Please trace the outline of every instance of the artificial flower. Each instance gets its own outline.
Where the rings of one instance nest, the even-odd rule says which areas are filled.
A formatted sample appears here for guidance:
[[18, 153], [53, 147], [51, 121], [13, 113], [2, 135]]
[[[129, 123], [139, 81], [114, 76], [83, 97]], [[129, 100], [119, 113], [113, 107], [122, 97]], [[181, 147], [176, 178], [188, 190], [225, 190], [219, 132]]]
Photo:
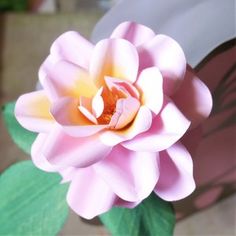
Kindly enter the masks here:
[[22, 95], [17, 101], [15, 111], [16, 118], [22, 126], [31, 131], [39, 133], [32, 147], [31, 153], [34, 164], [40, 169], [51, 172], [59, 172], [62, 176], [64, 182], [70, 182], [67, 198], [68, 203], [73, 210], [82, 217], [89, 219], [107, 211], [113, 206], [134, 207], [154, 191], [161, 198], [168, 201], [173, 201], [181, 199], [189, 195], [195, 188], [192, 159], [188, 151], [181, 143], [180, 139], [188, 130], [194, 128], [210, 113], [212, 102], [209, 90], [194, 74], [192, 70], [186, 63], [184, 52], [175, 40], [165, 35], [157, 35], [150, 29], [145, 26], [131, 22], [124, 22], [115, 29], [109, 38], [101, 40], [95, 46], [76, 32], [66, 32], [54, 41], [51, 47], [50, 54], [39, 69], [39, 79], [43, 89], [38, 91]]

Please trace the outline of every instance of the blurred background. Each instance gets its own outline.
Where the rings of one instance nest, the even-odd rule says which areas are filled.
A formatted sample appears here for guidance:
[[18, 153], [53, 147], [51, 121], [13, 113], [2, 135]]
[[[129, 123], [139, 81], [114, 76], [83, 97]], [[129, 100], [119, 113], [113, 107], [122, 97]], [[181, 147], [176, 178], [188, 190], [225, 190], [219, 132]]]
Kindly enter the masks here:
[[[118, 0], [0, 0], [0, 101], [1, 107], [4, 103], [16, 100], [19, 95], [34, 90], [37, 82], [37, 75], [39, 67], [48, 54], [51, 43], [63, 32], [71, 30], [78, 31], [88, 39], [96, 23]], [[236, 200], [236, 195], [232, 194], [217, 203], [199, 212], [190, 215], [177, 223], [175, 234], [177, 236], [197, 235], [202, 236], [218, 235], [227, 236], [236, 235], [236, 214], [235, 210]], [[10, 165], [21, 160], [30, 158], [14, 145], [7, 132], [0, 117], [0, 148], [1, 152], [0, 157], [0, 173]], [[79, 220], [79, 217], [71, 212], [70, 217], [60, 235], [109, 235], [106, 230], [95, 222], [91, 223]]]

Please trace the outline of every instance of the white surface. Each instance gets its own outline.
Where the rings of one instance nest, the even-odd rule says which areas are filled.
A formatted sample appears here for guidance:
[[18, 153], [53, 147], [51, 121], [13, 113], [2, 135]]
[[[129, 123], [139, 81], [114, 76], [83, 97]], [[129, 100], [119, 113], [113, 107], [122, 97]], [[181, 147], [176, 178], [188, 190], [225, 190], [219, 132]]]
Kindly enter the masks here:
[[115, 26], [124, 21], [135, 21], [146, 25], [150, 27], [158, 33], [166, 34], [176, 39], [183, 48], [189, 64], [194, 67], [210, 52], [219, 45], [228, 40], [234, 38], [236, 34], [235, 17], [235, 0], [173, 0], [169, 1], [163, 0], [121, 0], [118, 4], [111, 9], [98, 23], [95, 28], [92, 35], [92, 40], [96, 42], [101, 39], [110, 35]]

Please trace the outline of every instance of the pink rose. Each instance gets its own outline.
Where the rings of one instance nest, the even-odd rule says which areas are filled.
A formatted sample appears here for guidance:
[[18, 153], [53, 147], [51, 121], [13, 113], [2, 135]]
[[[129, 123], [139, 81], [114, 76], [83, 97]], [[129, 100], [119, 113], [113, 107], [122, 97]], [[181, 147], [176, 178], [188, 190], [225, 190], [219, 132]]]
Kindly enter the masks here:
[[89, 219], [108, 210], [115, 205], [133, 208], [154, 191], [160, 197], [168, 201], [173, 201], [181, 199], [189, 195], [194, 189], [193, 169], [191, 156], [184, 146], [179, 141], [189, 128], [194, 127], [210, 113], [212, 102], [210, 93], [206, 86], [196, 77], [188, 65], [186, 72], [186, 61], [183, 51], [176, 41], [166, 35], [156, 35], [151, 29], [139, 24], [128, 22], [124, 22], [115, 29], [110, 37], [93, 45], [76, 32], [68, 32], [63, 34], [53, 43], [49, 55], [39, 70], [39, 79], [44, 89], [21, 96], [16, 103], [15, 114], [20, 124], [24, 127], [39, 134], [32, 147], [32, 160], [38, 168], [46, 171], [59, 172], [62, 176], [64, 181], [69, 181], [70, 185], [67, 197], [68, 203], [75, 212], [81, 216]]

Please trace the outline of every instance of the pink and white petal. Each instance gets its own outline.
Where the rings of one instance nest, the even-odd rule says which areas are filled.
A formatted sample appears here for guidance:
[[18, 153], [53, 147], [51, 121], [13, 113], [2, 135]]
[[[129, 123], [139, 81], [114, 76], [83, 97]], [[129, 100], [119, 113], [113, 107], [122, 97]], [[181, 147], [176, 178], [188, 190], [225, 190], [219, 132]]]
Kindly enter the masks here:
[[93, 135], [103, 130], [108, 126], [106, 125], [82, 125], [78, 124], [74, 125], [67, 124], [69, 125], [64, 124], [62, 125], [64, 132], [73, 137], [85, 137]]
[[192, 122], [191, 127], [192, 128], [196, 127], [199, 123], [207, 117], [208, 117], [211, 111], [213, 103], [211, 94], [209, 90], [205, 84], [194, 74], [194, 72], [190, 66], [188, 66], [184, 81], [183, 82], [180, 88], [174, 96], [173, 99], [174, 100], [176, 104], [186, 117]]
[[19, 97], [16, 103], [15, 108], [15, 115], [18, 122], [25, 128], [31, 131], [36, 132], [44, 133], [50, 131], [51, 127], [55, 122], [50, 112], [50, 108], [51, 104], [43, 90], [39, 91], [38, 91], [25, 94]]
[[74, 167], [83, 168], [91, 165], [103, 159], [108, 155], [112, 148], [103, 144], [96, 135], [80, 138], [76, 137], [72, 137], [64, 133], [61, 127], [57, 127], [59, 128], [53, 130], [49, 135], [46, 142], [43, 146], [40, 152], [41, 152], [52, 165], [55, 165], [64, 169], [70, 167]]
[[127, 98], [118, 99], [116, 106], [115, 112], [113, 115], [109, 124], [109, 127], [111, 127], [115, 129], [121, 129], [128, 125], [134, 118], [138, 111], [140, 106], [140, 102], [135, 98], [131, 97], [127, 97]]
[[33, 162], [35, 166], [44, 171], [51, 172], [55, 172], [60, 171], [61, 168], [51, 164], [42, 153], [41, 151], [43, 147], [47, 142], [48, 136], [48, 134], [39, 133], [37, 137], [32, 145], [31, 150], [31, 154], [32, 162]]
[[141, 94], [141, 100], [142, 104], [147, 106], [150, 110], [157, 114], [159, 113], [162, 107], [163, 103], [163, 79], [161, 74], [158, 68], [156, 67], [149, 67], [151, 68], [144, 69], [139, 76], [138, 81], [137, 79], [136, 85], [138, 88]]
[[[64, 183], [72, 180], [72, 178], [76, 169], [77, 168], [72, 167], [66, 168], [62, 168], [56, 165], [51, 164], [44, 155], [43, 156], [42, 150], [47, 143], [49, 134], [48, 136], [48, 134], [39, 133], [37, 137], [32, 145], [31, 150], [31, 155], [32, 161], [36, 167], [44, 171], [51, 172], [59, 172], [61, 175], [63, 179], [62, 179], [61, 183]], [[56, 126], [52, 127], [55, 128], [55, 127]]]
[[63, 34], [56, 39], [52, 45], [50, 50], [52, 55], [59, 58], [66, 60], [86, 69], [88, 69], [94, 47], [88, 40], [83, 37], [78, 33], [73, 31], [70, 31]]
[[128, 82], [121, 79], [113, 78], [114, 77], [105, 76], [104, 80], [109, 90], [115, 92], [113, 93], [121, 92], [125, 97], [127, 96], [131, 96], [137, 99], [139, 99], [139, 91], [133, 85]]
[[92, 112], [92, 98], [84, 97], [85, 96], [80, 96], [79, 101], [80, 106], [86, 108], [91, 114]]
[[120, 129], [122, 130], [105, 130], [100, 134], [100, 138], [103, 143], [110, 146], [114, 146], [124, 141], [132, 139], [137, 135], [146, 131], [151, 127], [152, 121], [152, 114], [148, 107], [142, 106], [141, 106], [133, 122], [126, 128]]
[[50, 100], [52, 101], [57, 98], [57, 97], [54, 90], [52, 88], [51, 90], [51, 85], [48, 80], [48, 77], [47, 79], [50, 70], [52, 70], [52, 69], [59, 60], [60, 62], [60, 58], [57, 57], [50, 54], [45, 60], [40, 67], [38, 73], [39, 81], [43, 88], [46, 92]]
[[79, 111], [89, 120], [93, 123], [96, 124], [98, 123], [96, 117], [86, 108], [82, 106], [78, 106]]
[[111, 38], [122, 38], [127, 40], [137, 47], [144, 43], [149, 41], [150, 40], [155, 37], [155, 33], [149, 28], [143, 25], [135, 23], [136, 22], [124, 22], [120, 24], [119, 24], [112, 33], [111, 36]]
[[52, 107], [51, 112], [53, 116], [59, 125], [60, 124], [62, 126], [64, 131], [69, 135], [75, 137], [84, 137], [92, 135], [98, 132], [107, 127], [107, 125], [95, 125], [82, 114], [78, 108], [79, 104], [79, 100], [78, 99], [65, 97], [60, 99], [53, 103]]
[[184, 78], [185, 73], [186, 69], [186, 59], [183, 50], [175, 40], [165, 35], [158, 35], [150, 41], [142, 45], [139, 50], [140, 66], [140, 71], [146, 68], [155, 66], [159, 69], [163, 77], [163, 82], [164, 92], [167, 96], [174, 94], [180, 85]]
[[108, 184], [100, 177], [96, 174], [92, 167], [87, 168], [79, 168], [71, 183], [67, 195], [67, 201], [69, 205], [76, 213], [82, 217], [87, 219], [91, 219], [98, 215], [103, 213], [111, 209], [116, 199], [116, 195], [113, 192]]
[[93, 53], [90, 65], [90, 74], [94, 79], [97, 86], [100, 87], [104, 85], [104, 77], [107, 76], [113, 77], [126, 80], [132, 83], [134, 83], [136, 79], [138, 71], [139, 62], [138, 55], [136, 48], [129, 42], [123, 39], [104, 39], [99, 42], [95, 47]]
[[159, 114], [154, 119], [151, 127], [148, 131], [137, 136], [132, 139], [122, 143], [123, 146], [131, 150], [138, 151], [145, 151], [156, 152], [161, 151], [168, 148], [181, 138], [185, 133], [190, 126], [190, 122], [179, 110], [172, 101], [165, 99], [163, 108]]
[[49, 54], [43, 62], [39, 68], [38, 74], [40, 82], [45, 79], [46, 76], [47, 78], [48, 72], [51, 68], [51, 67], [55, 67], [54, 66], [57, 62], [61, 60], [62, 59], [58, 58], [57, 57], [50, 54]]
[[195, 187], [195, 182], [193, 176], [193, 165], [191, 157], [189, 153], [181, 143], [177, 143], [172, 146], [166, 150], [160, 153], [160, 177], [157, 184], [155, 188], [155, 192], [158, 196], [167, 201], [174, 201], [179, 200], [188, 196], [194, 191]]
[[80, 100], [78, 108], [83, 115], [93, 123], [96, 124], [98, 123], [96, 118], [93, 114], [92, 109], [92, 102], [93, 98], [89, 98], [81, 96], [80, 95], [79, 102]]
[[101, 87], [97, 92], [95, 96], [93, 97], [92, 102], [92, 111], [94, 115], [96, 118], [100, 117], [103, 112], [104, 108], [104, 103], [103, 99], [101, 95], [103, 90], [103, 87]]
[[104, 180], [121, 199], [131, 202], [143, 201], [141, 200], [145, 199], [152, 192], [156, 184], [159, 177], [159, 169], [157, 159], [157, 154], [150, 152], [135, 152], [128, 150], [118, 144], [105, 159], [95, 164], [94, 168], [97, 174], [103, 178]]
[[44, 88], [54, 99], [54, 100], [64, 96], [76, 97], [83, 96], [91, 97], [95, 95], [98, 90], [93, 81], [86, 70], [80, 67], [66, 61], [60, 60], [53, 65], [48, 68], [46, 72], [48, 74], [45, 76], [41, 76], [41, 82]]

